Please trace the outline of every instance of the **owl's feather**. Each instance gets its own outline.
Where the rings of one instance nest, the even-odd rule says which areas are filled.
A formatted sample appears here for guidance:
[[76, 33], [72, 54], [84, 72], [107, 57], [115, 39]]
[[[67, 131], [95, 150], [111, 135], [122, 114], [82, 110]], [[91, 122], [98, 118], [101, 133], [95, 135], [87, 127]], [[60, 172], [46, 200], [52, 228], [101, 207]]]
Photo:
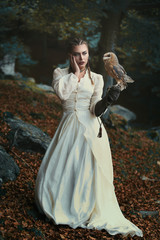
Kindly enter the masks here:
[[135, 81], [129, 76], [128, 76], [125, 70], [122, 65], [120, 65], [117, 57], [113, 52], [109, 52], [105, 54], [104, 53], [103, 59], [105, 68], [109, 76], [113, 77], [116, 81], [119, 86], [121, 87], [121, 91], [127, 87], [127, 83], [132, 83]]

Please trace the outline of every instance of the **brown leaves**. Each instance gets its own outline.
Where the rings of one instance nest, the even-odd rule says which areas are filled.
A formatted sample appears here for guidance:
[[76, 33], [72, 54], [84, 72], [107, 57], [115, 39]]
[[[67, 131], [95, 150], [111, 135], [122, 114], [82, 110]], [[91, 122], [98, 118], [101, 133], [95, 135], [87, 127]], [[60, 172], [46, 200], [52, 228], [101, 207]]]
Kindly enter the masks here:
[[[159, 173], [159, 163], [160, 149], [159, 144], [154, 142], [146, 137], [145, 131], [124, 131], [120, 126], [115, 129], [107, 129], [111, 145], [114, 169], [114, 182], [117, 196], [121, 209], [126, 217], [144, 231], [144, 239], [158, 240], [160, 236], [158, 218], [149, 216], [143, 219], [139, 212], [140, 210], [154, 211], [159, 209], [158, 196], [159, 183], [158, 179]], [[34, 193], [35, 181], [37, 174], [43, 155], [38, 153], [31, 153], [23, 152], [13, 147], [10, 152], [8, 148], [7, 134], [10, 129], [6, 123], [1, 121], [0, 128], [0, 144], [4, 145], [9, 154], [11, 154], [20, 168], [20, 174], [15, 182], [4, 183], [1, 190], [6, 190], [5, 194], [1, 196], [0, 217], [0, 230], [4, 239], [28, 239], [71, 239], [75, 240], [80, 239], [88, 240], [101, 239], [115, 239], [119, 240], [123, 239], [121, 235], [114, 236], [110, 236], [106, 231], [90, 230], [80, 228], [74, 229], [63, 225], [56, 226], [51, 222], [47, 222], [44, 216], [41, 216], [37, 211], [34, 204]], [[8, 111], [21, 118], [25, 121], [33, 124], [45, 131], [52, 137], [58, 125], [61, 115], [61, 109], [59, 106], [59, 100], [53, 95], [44, 95], [21, 89], [14, 81], [10, 81], [10, 88], [2, 81], [0, 81], [1, 93], [0, 117], [3, 118], [3, 112]], [[142, 180], [142, 175], [150, 179], [154, 179], [157, 181], [152, 181]], [[116, 115], [116, 121], [121, 124], [123, 120]], [[137, 237], [128, 237], [124, 239], [141, 239]], [[31, 112], [38, 115], [30, 115]], [[45, 118], [41, 117], [42, 113]]]

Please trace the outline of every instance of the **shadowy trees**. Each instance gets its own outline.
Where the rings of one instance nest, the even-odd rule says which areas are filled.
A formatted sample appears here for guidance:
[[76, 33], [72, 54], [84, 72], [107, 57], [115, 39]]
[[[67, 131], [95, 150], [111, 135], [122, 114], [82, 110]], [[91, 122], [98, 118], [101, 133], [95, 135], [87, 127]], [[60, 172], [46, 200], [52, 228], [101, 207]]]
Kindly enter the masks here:
[[141, 64], [144, 70], [152, 69], [155, 73], [159, 68], [160, 59], [159, 55], [160, 47], [159, 37], [160, 33], [160, 0], [155, 0], [151, 2], [148, 0], [100, 0], [81, 1], [71, 0], [15, 0], [12, 1], [8, 0], [0, 2], [0, 31], [1, 35], [0, 46], [0, 59], [8, 53], [14, 55], [23, 64], [29, 64], [33, 63], [29, 57], [29, 49], [24, 45], [20, 36], [22, 32], [28, 31], [35, 31], [43, 35], [43, 55], [45, 60], [47, 52], [47, 38], [50, 36], [60, 41], [62, 40], [67, 42], [70, 37], [78, 35], [89, 40], [91, 46], [91, 50], [94, 54], [93, 61], [93, 67], [105, 76], [102, 60], [103, 54], [107, 51], [114, 51], [118, 52], [124, 63], [129, 70], [134, 70]]
[[[15, 7], [14, 2], [5, 0], [6, 1], [2, 0], [0, 2], [0, 51], [0, 67], [3, 67], [4, 64], [10, 64], [16, 60], [17, 60], [20, 65], [28, 65], [36, 63], [30, 58], [29, 52], [29, 48], [23, 44], [21, 40], [18, 35], [21, 30], [20, 27], [22, 26], [20, 23], [20, 18], [18, 15], [18, 8]], [[5, 57], [5, 62], [4, 60]]]

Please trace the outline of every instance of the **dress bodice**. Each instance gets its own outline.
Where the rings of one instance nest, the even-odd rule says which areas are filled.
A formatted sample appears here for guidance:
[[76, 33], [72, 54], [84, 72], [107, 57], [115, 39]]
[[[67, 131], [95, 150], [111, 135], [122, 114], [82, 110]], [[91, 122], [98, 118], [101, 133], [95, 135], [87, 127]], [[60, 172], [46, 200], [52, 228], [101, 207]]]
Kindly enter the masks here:
[[71, 111], [71, 112], [75, 111], [90, 110], [90, 112], [94, 114], [94, 108], [96, 103], [101, 99], [103, 88], [103, 80], [102, 75], [91, 72], [91, 77], [94, 84], [92, 84], [92, 83], [87, 70], [85, 75], [78, 83], [78, 79], [76, 75], [68, 72], [68, 68], [64, 69], [57, 68], [54, 72], [52, 85], [56, 93], [62, 101], [64, 111], [66, 112]]
[[64, 111], [66, 112], [71, 111], [71, 112], [76, 111], [83, 111], [88, 110], [90, 109], [91, 101], [92, 96], [94, 91], [94, 86], [91, 84], [90, 79], [86, 78], [82, 78], [80, 82], [77, 83], [77, 86], [75, 90], [70, 94], [69, 98], [65, 100], [62, 102]]

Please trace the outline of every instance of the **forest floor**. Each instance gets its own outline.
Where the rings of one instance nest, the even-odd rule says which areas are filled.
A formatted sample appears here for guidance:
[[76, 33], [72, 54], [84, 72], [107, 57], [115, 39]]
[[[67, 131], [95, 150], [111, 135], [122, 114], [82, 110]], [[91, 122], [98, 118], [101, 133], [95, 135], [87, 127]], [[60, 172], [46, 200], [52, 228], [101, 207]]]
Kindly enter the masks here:
[[88, 230], [80, 228], [74, 229], [64, 225], [57, 226], [50, 222], [43, 216], [38, 213], [34, 201], [34, 189], [36, 176], [44, 154], [36, 153], [22, 152], [14, 147], [10, 148], [7, 138], [7, 134], [11, 128], [2, 120], [4, 112], [10, 112], [28, 123], [35, 125], [45, 132], [52, 138], [60, 120], [62, 113], [62, 109], [59, 101], [54, 94], [47, 94], [43, 92], [38, 92], [34, 91], [29, 88], [25, 88], [23, 82], [10, 80], [0, 80], [0, 118], [1, 122], [0, 127], [0, 145], [4, 146], [7, 152], [14, 158], [20, 169], [20, 173], [16, 180], [5, 183], [0, 187], [0, 239], [10, 240], [49, 239], [49, 240], [56, 239], [82, 239], [86, 240], [103, 239], [133, 239], [160, 240], [160, 232], [158, 216], [151, 216], [143, 217], [140, 211], [159, 211], [159, 174], [159, 170], [160, 144], [149, 139], [145, 131], [137, 131], [132, 129], [124, 130], [121, 126], [122, 119], [117, 116], [112, 117], [115, 122], [115, 128], [110, 128], [106, 127], [110, 142], [113, 159], [114, 173], [114, 182], [116, 195], [122, 211], [127, 219], [131, 221], [135, 224], [144, 232], [144, 238], [134, 237], [122, 237], [121, 235], [111, 236], [105, 231], [93, 230]]

